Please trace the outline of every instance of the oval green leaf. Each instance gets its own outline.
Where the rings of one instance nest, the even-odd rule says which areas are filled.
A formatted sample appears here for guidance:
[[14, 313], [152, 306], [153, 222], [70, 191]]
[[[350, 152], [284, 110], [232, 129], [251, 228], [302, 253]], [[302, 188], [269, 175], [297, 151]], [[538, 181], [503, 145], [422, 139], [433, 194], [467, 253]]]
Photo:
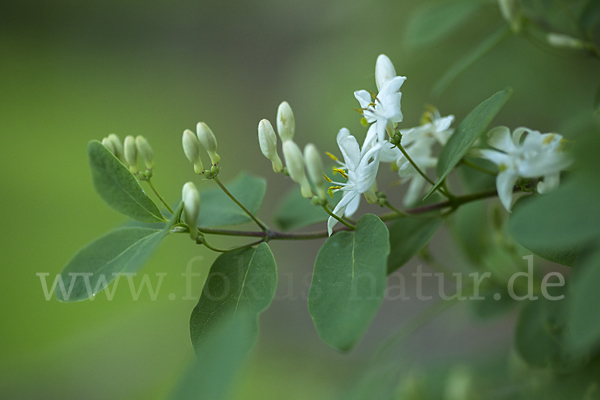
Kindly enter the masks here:
[[[201, 202], [201, 208], [199, 218], [199, 225], [203, 227], [213, 227], [242, 224], [251, 221], [251, 218], [219, 188], [212, 189], [200, 192]], [[238, 199], [254, 216], [259, 209], [264, 197], [266, 190], [266, 179], [250, 175], [246, 173], [242, 172], [235, 179], [225, 185], [232, 195]]]
[[399, 220], [389, 227], [389, 238], [391, 249], [387, 262], [387, 273], [390, 274], [397, 270], [413, 258], [431, 239], [437, 231], [442, 222], [442, 218], [425, 218], [407, 217]]
[[389, 235], [386, 225], [375, 215], [367, 214], [360, 218], [354, 231], [345, 231], [337, 233], [328, 239], [318, 253], [308, 298], [308, 307], [317, 331], [324, 342], [342, 351], [349, 350], [359, 341], [374, 317], [383, 299], [386, 283], [387, 258], [390, 252]]
[[[550, 261], [568, 266], [573, 266], [581, 249], [581, 244], [574, 243], [566, 245], [563, 243], [553, 243], [550, 245], [546, 245], [540, 241], [537, 234], [532, 234], [531, 229], [522, 229], [523, 223], [522, 218], [531, 219], [534, 215], [530, 214], [537, 208], [536, 204], [539, 197], [535, 196], [528, 196], [518, 200], [513, 207], [513, 212], [509, 220], [509, 233], [519, 244], [539, 256]], [[519, 211], [521, 207], [526, 207], [531, 202], [535, 203], [523, 212]], [[548, 216], [554, 214], [546, 214], [544, 220], [549, 219]], [[561, 230], [560, 235], [565, 235]], [[554, 212], [560, 212], [557, 208]]]
[[122, 272], [133, 272], [139, 269], [147, 260], [168, 232], [167, 229], [160, 230], [147, 228], [133, 227], [127, 227], [114, 230], [102, 236], [91, 242], [79, 251], [69, 262], [57, 278], [56, 297], [60, 302], [72, 302], [86, 300], [102, 290]]
[[571, 281], [568, 296], [568, 325], [570, 329], [570, 333], [568, 337], [568, 341], [571, 348], [584, 351], [597, 348], [600, 343], [600, 291], [598, 287], [600, 280], [600, 249], [596, 246], [597, 248], [581, 257], [574, 270], [574, 275]]
[[426, 197], [432, 194], [444, 181], [450, 172], [461, 160], [466, 154], [475, 142], [484, 132], [487, 127], [506, 102], [512, 93], [512, 89], [507, 89], [498, 92], [483, 102], [467, 115], [467, 117], [462, 121], [457, 130], [450, 138], [442, 150], [440, 154], [437, 166], [438, 181], [432, 188]]
[[144, 192], [138, 181], [120, 161], [107, 149], [99, 141], [91, 141], [88, 146], [88, 153], [92, 175], [93, 184], [100, 197], [113, 209], [138, 221], [151, 223], [156, 222], [165, 222], [164, 218], [155, 204]]
[[589, 182], [577, 179], [567, 182], [554, 192], [531, 199], [520, 207], [516, 207], [509, 220], [509, 232], [525, 247], [533, 251], [543, 249], [547, 249], [546, 252], [552, 248], [566, 250], [573, 249], [574, 251], [582, 245], [600, 236], [600, 203], [598, 199], [600, 192], [590, 187], [585, 188]]
[[223, 320], [235, 315], [240, 310], [246, 310], [256, 317], [271, 304], [276, 290], [277, 279], [276, 262], [269, 247], [266, 243], [262, 243], [256, 247], [243, 249], [220, 255], [212, 265], [200, 298], [191, 315], [190, 328], [192, 343], [197, 351], [202, 341], [204, 336]]
[[240, 312], [234, 317], [228, 318], [216, 327], [196, 348], [197, 357], [186, 370], [174, 390], [170, 398], [174, 400], [197, 400], [201, 399], [220, 400], [227, 399], [241, 371], [245, 361], [255, 341], [256, 333], [256, 317], [244, 312]]

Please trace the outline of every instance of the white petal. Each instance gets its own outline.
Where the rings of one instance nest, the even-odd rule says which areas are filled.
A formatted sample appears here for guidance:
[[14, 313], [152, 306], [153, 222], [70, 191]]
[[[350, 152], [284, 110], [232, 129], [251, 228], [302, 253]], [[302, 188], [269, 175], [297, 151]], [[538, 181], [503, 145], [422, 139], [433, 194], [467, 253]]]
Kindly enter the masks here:
[[412, 178], [408, 189], [403, 200], [403, 204], [406, 206], [410, 206], [418, 202], [420, 195], [422, 189], [426, 181], [419, 175]]
[[360, 202], [360, 195], [357, 195], [353, 198], [352, 198], [350, 202], [346, 208], [344, 215], [348, 217], [352, 216], [357, 210], [359, 206]]
[[384, 92], [398, 92], [401, 87], [406, 79], [406, 77], [401, 76], [397, 76], [385, 82], [382, 87], [379, 93]]
[[560, 182], [560, 172], [544, 176], [544, 180], [538, 183], [537, 189], [540, 194], [545, 194], [550, 192], [554, 190], [559, 186]]
[[396, 162], [402, 155], [401, 151], [396, 147], [390, 143], [386, 141], [386, 142], [381, 143], [381, 147], [379, 155], [380, 162], [389, 162], [387, 163]]
[[505, 171], [498, 174], [496, 183], [498, 195], [503, 206], [510, 212], [511, 208], [513, 190], [515, 184], [518, 179], [518, 175], [511, 172]]
[[499, 126], [494, 128], [488, 132], [488, 143], [490, 146], [508, 153], [515, 151], [515, 146], [510, 135], [510, 131], [507, 127], [503, 126]]
[[361, 108], [365, 109], [369, 107], [369, 106], [372, 102], [371, 96], [369, 92], [365, 90], [358, 90], [360, 91], [355, 91], [354, 94], [355, 98], [357, 99], [359, 103]]
[[504, 153], [497, 151], [489, 149], [479, 149], [479, 156], [490, 161], [499, 166], [501, 165], [508, 166], [510, 162], [510, 156]]
[[385, 54], [380, 54], [377, 59], [375, 72], [376, 84], [379, 91], [387, 80], [394, 78], [397, 75], [394, 66], [389, 58]]
[[[336, 216], [341, 217], [343, 216], [347, 206], [358, 194], [355, 192], [346, 192], [342, 198], [334, 208], [333, 212]], [[327, 227], [329, 236], [331, 236], [333, 228], [338, 222], [338, 220], [330, 216], [327, 222]]]
[[355, 137], [351, 135], [347, 129], [343, 128], [338, 134], [337, 139], [338, 145], [343, 156], [346, 166], [350, 169], [355, 169], [360, 161], [360, 148], [358, 143]]

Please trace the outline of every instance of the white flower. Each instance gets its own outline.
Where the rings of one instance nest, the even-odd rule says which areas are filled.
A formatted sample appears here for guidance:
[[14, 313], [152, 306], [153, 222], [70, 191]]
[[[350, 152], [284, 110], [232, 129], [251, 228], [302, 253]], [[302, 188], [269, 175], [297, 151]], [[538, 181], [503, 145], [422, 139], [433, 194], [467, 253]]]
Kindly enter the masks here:
[[[406, 207], [415, 203], [419, 200], [420, 194], [426, 181], [403, 154], [396, 162], [398, 169], [398, 175], [402, 181], [410, 180], [410, 185], [404, 197], [403, 202]], [[428, 168], [435, 167], [438, 159], [432, 156], [432, 147], [436, 141], [434, 137], [430, 137], [424, 136], [415, 141], [413, 144], [404, 149], [416, 165], [424, 172]]]
[[407, 77], [397, 76], [393, 65], [387, 56], [379, 55], [376, 65], [376, 82], [379, 92], [373, 101], [370, 93], [365, 90], [354, 91], [354, 95], [359, 102], [364, 116], [368, 123], [375, 123], [377, 126], [377, 136], [379, 141], [384, 141], [386, 129], [389, 127], [393, 130], [393, 123], [397, 123], [403, 121], [403, 115], [401, 111], [401, 99], [402, 93], [398, 92]]
[[[381, 143], [375, 143], [376, 136], [372, 134], [368, 135], [361, 149], [355, 137], [351, 135], [347, 128], [342, 128], [338, 133], [337, 138], [337, 142], [344, 160], [343, 162], [336, 160], [342, 167], [335, 170], [348, 179], [346, 183], [333, 182], [339, 186], [331, 187], [336, 191], [340, 190], [344, 192], [343, 197], [334, 208], [333, 213], [339, 217], [353, 215], [358, 208], [360, 201], [360, 195], [366, 192], [371, 188], [375, 181], [380, 161], [379, 157]], [[327, 224], [329, 235], [331, 235], [333, 227], [338, 223], [337, 219], [330, 217]]]
[[[562, 150], [563, 139], [561, 135], [553, 133], [542, 134], [538, 131], [534, 131], [527, 128], [521, 127], [514, 130], [512, 135], [507, 127], [496, 127], [489, 132], [488, 144], [492, 147], [499, 150], [485, 149], [479, 150], [480, 156], [489, 160], [498, 165], [500, 171], [497, 177], [496, 185], [499, 197], [504, 207], [510, 212], [511, 207], [513, 188], [519, 178], [530, 178], [543, 177], [543, 181], [538, 183], [538, 193], [546, 193], [556, 188], [560, 181], [560, 172], [571, 165], [571, 161]], [[525, 139], [521, 140], [523, 133], [527, 133]]]
[[451, 115], [445, 117], [441, 117], [437, 109], [427, 112], [424, 116], [428, 121], [431, 121], [417, 127], [405, 130], [401, 130], [402, 138], [402, 145], [405, 146], [410, 144], [418, 140], [423, 137], [430, 137], [434, 139], [443, 146], [447, 141], [454, 131], [454, 128], [450, 128], [455, 116]]

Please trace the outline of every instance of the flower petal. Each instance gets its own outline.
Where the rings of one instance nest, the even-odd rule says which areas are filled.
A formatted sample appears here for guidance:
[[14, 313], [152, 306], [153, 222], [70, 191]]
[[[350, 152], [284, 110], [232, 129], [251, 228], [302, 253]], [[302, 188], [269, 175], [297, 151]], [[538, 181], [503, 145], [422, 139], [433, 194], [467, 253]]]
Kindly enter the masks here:
[[488, 132], [488, 143], [490, 146], [503, 151], [507, 153], [513, 152], [516, 148], [511, 137], [510, 131], [507, 127], [503, 126], [499, 126], [494, 128]]
[[518, 175], [514, 173], [509, 171], [505, 171], [498, 174], [496, 183], [498, 195], [501, 202], [507, 211], [511, 211], [512, 196], [515, 184], [518, 179]]

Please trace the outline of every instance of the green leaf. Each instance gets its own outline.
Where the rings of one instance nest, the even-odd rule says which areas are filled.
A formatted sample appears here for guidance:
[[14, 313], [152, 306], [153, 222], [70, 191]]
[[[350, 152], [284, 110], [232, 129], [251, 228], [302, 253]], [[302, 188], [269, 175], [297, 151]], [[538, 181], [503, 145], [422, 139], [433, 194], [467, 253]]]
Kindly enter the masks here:
[[340, 350], [349, 350], [358, 342], [374, 317], [382, 301], [386, 285], [386, 261], [390, 251], [388, 230], [385, 224], [375, 215], [367, 214], [359, 219], [355, 231], [345, 231], [337, 233], [330, 237], [319, 251], [316, 261], [308, 299], [309, 311], [318, 332], [323, 341]]
[[391, 249], [387, 262], [387, 273], [390, 274], [397, 270], [415, 256], [431, 239], [437, 231], [442, 222], [442, 218], [427, 218], [407, 217], [399, 220], [389, 227], [389, 238]]
[[254, 342], [256, 335], [256, 321], [254, 316], [245, 312], [239, 312], [235, 317], [231, 317], [214, 327], [215, 329], [203, 339], [196, 348], [197, 357], [187, 369], [176, 386], [170, 398], [174, 400], [198, 400], [202, 399], [219, 400], [227, 399], [240, 373]]
[[[301, 192], [297, 187], [295, 187], [286, 194], [277, 210], [274, 218], [276, 223], [283, 231], [287, 231], [297, 229], [317, 223], [327, 221], [329, 215], [319, 206], [313, 205], [309, 199], [302, 197]], [[334, 203], [341, 198], [341, 192], [334, 193], [333, 201]]]
[[566, 182], [556, 191], [545, 195], [533, 198], [514, 210], [511, 214], [509, 221], [509, 232], [525, 247], [533, 251], [541, 249], [558, 249], [562, 251], [570, 249], [576, 251], [578, 247], [600, 236], [600, 202], [598, 202], [598, 191], [584, 185], [590, 182], [573, 179]]
[[236, 314], [239, 309], [243, 309], [253, 314], [256, 320], [259, 314], [269, 306], [273, 299], [276, 289], [277, 279], [276, 262], [269, 247], [266, 243], [262, 243], [256, 247], [243, 249], [228, 253], [224, 253], [216, 259], [211, 268], [198, 303], [192, 313], [190, 323], [191, 339], [195, 349], [201, 344], [205, 335], [213, 329], [221, 321]]
[[62, 271], [60, 277], [64, 285], [65, 293], [57, 286], [56, 295], [57, 299], [62, 302], [70, 302], [86, 300], [102, 290], [121, 272], [133, 272], [137, 270], [145, 263], [161, 241], [168, 234], [168, 229], [159, 230], [155, 229], [135, 227], [127, 227], [114, 230], [96, 239], [77, 252]]
[[571, 348], [581, 350], [586, 350], [596, 347], [600, 344], [600, 291], [598, 287], [600, 280], [600, 251], [597, 245], [594, 250], [584, 256], [578, 262], [574, 271], [574, 275], [570, 282], [570, 286], [568, 296], [568, 324], [570, 328], [570, 333], [568, 340]]
[[504, 25], [496, 31], [482, 42], [474, 49], [461, 58], [457, 63], [453, 64], [437, 83], [434, 85], [433, 92], [436, 96], [440, 96], [446, 89], [460, 74], [490, 51], [503, 40], [512, 34], [509, 25]]
[[426, 197], [432, 194], [443, 182], [452, 169], [457, 165], [466, 154], [475, 142], [484, 132], [487, 127], [508, 99], [512, 93], [512, 89], [507, 89], [498, 92], [480, 104], [462, 121], [457, 130], [450, 138], [441, 151], [437, 165], [438, 182], [434, 185]]
[[111, 208], [132, 218], [139, 221], [151, 223], [156, 222], [165, 222], [164, 218], [155, 204], [144, 192], [138, 181], [120, 161], [107, 149], [99, 141], [91, 141], [88, 145], [88, 152], [92, 176], [93, 185], [100, 196]]
[[[573, 266], [580, 251], [582, 246], [576, 243], [566, 245], [562, 243], [553, 243], [550, 245], [545, 245], [541, 243], [537, 235], [532, 235], [530, 229], [522, 229], [523, 223], [520, 219], [523, 218], [531, 219], [530, 211], [536, 208], [535, 204], [538, 196], [528, 196], [519, 199], [513, 207], [513, 213], [509, 221], [509, 233], [519, 244], [539, 256], [547, 260], [557, 263], [569, 266]], [[525, 210], [523, 213], [519, 211], [521, 207], [526, 207], [529, 202], [534, 202], [533, 207], [528, 207], [529, 211]], [[546, 217], [553, 214], [546, 214]], [[560, 235], [565, 235], [561, 231]]]
[[[251, 218], [223, 192], [220, 188], [216, 188], [200, 192], [201, 204], [201, 209], [199, 217], [199, 225], [203, 227], [216, 227], [220, 226], [242, 224], [251, 221]], [[242, 172], [231, 182], [224, 185], [251, 213], [255, 214], [259, 209], [264, 197], [266, 190], [266, 179], [250, 175], [246, 173]]]
[[405, 36], [406, 43], [409, 47], [416, 48], [431, 44], [441, 39], [465, 22], [471, 15], [481, 7], [481, 3], [471, 0], [462, 0], [460, 1], [447, 1], [421, 8], [410, 18]]
[[455, 213], [453, 220], [452, 231], [457, 242], [470, 261], [477, 265], [480, 264], [491, 244], [489, 220], [487, 213], [487, 206], [486, 202], [481, 201], [462, 205]]
[[[529, 365], [542, 368], [549, 367], [562, 371], [566, 371], [576, 366], [581, 360], [581, 356], [577, 353], [572, 352], [567, 348], [565, 339], [567, 330], [566, 319], [566, 300], [552, 300], [540, 295], [537, 300], [531, 300], [526, 303], [521, 311], [517, 323], [515, 337], [515, 345], [518, 352]], [[565, 286], [559, 287], [548, 287], [549, 294], [554, 297], [563, 295], [565, 291]]]

